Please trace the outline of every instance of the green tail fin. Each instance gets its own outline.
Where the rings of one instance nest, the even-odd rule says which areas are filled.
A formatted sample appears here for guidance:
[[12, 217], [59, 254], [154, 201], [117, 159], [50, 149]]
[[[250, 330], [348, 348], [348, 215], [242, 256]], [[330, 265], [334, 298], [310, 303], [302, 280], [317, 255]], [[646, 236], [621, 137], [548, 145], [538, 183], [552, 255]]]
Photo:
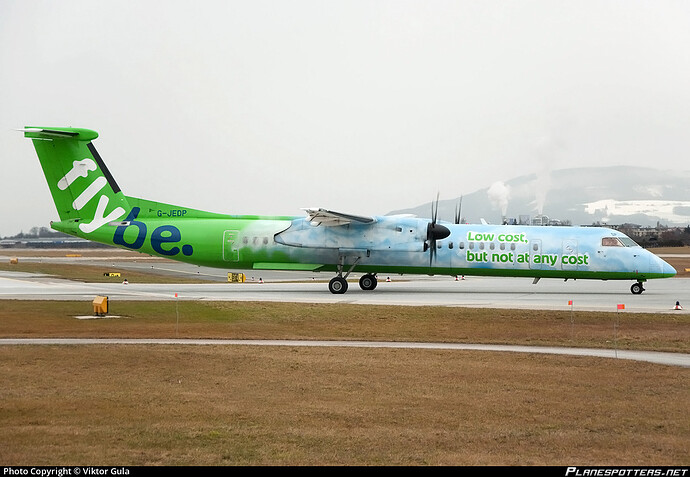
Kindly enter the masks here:
[[76, 128], [57, 128], [25, 127], [25, 137], [32, 139], [58, 213], [61, 223], [53, 224], [53, 228], [69, 233], [87, 236], [104, 225], [122, 218], [130, 208], [127, 199], [121, 191], [97, 152], [91, 141], [98, 137], [98, 133], [92, 130]]

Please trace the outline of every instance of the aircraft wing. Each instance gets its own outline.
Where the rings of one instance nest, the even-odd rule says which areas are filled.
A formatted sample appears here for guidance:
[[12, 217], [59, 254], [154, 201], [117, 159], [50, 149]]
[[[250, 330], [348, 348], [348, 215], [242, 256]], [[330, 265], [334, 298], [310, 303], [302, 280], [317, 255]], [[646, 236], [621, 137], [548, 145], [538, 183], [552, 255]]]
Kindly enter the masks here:
[[305, 210], [307, 214], [309, 222], [316, 225], [333, 226], [345, 225], [354, 222], [367, 224], [375, 222], [375, 219], [372, 217], [352, 215], [328, 210], [321, 208], [306, 208]]

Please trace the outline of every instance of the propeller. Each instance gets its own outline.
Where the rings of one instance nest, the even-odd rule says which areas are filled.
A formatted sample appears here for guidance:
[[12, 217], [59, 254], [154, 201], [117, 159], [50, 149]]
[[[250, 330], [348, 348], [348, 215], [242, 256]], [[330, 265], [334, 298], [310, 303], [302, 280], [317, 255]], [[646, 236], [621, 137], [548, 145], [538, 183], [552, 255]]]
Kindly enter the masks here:
[[427, 236], [424, 245], [424, 251], [430, 250], [430, 265], [431, 267], [436, 256], [437, 248], [436, 240], [441, 240], [449, 236], [451, 232], [447, 227], [437, 223], [438, 207], [439, 195], [437, 194], [436, 202], [432, 202], [432, 219], [427, 226]]
[[461, 218], [462, 200], [462, 196], [461, 196], [457, 205], [456, 203], [455, 214], [455, 218], [454, 223], [456, 224], [460, 224], [461, 222]]

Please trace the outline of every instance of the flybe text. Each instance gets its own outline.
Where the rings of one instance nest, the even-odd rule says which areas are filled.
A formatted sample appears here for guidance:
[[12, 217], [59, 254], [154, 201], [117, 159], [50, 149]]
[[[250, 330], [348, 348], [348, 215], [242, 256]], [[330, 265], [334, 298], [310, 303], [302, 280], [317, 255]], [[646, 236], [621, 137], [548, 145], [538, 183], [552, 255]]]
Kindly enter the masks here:
[[[153, 250], [161, 255], [172, 257], [181, 253], [187, 257], [193, 254], [193, 246], [185, 243], [181, 247], [177, 246], [182, 239], [181, 231], [176, 227], [172, 225], [162, 225], [152, 230], [150, 238], [150, 244]], [[147, 237], [148, 228], [145, 222], [135, 220], [140, 212], [140, 208], [134, 207], [122, 224], [116, 228], [113, 238], [113, 243], [135, 250], [141, 249], [145, 242]], [[130, 227], [132, 231], [136, 230], [136, 237], [133, 237], [133, 232], [129, 232], [126, 239], [125, 234]]]
[[[106, 215], [106, 210], [108, 206], [110, 198], [105, 194], [101, 194], [99, 198], [93, 220], [90, 222], [83, 222], [79, 224], [79, 229], [83, 232], [87, 234], [91, 233], [106, 223], [119, 219], [126, 211], [121, 207], [117, 207]], [[94, 160], [90, 158], [86, 158], [80, 161], [74, 161], [70, 170], [58, 181], [57, 186], [60, 190], [65, 190], [80, 178], [86, 178], [90, 171], [97, 171], [97, 166]], [[75, 210], [79, 211], [85, 208], [90, 201], [99, 194], [102, 189], [107, 185], [107, 180], [104, 176], [99, 176], [92, 181], [73, 201], [72, 206]]]

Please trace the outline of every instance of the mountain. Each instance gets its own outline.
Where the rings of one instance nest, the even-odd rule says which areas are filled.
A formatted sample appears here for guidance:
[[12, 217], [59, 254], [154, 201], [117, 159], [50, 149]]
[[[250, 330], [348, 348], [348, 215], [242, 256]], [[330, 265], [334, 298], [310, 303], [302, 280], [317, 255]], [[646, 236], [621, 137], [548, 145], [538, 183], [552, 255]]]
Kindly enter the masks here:
[[[657, 222], [670, 226], [688, 226], [690, 222], [690, 171], [661, 171], [651, 168], [615, 166], [555, 170], [547, 173], [522, 176], [506, 182], [495, 182], [492, 186], [462, 196], [461, 211], [464, 222], [478, 223], [482, 218], [491, 223], [501, 223], [505, 217], [526, 220], [542, 214], [552, 219], [569, 222], [574, 225], [590, 225], [597, 222], [612, 224], [634, 223], [643, 226], [656, 226]], [[454, 199], [440, 200], [438, 206], [438, 218], [453, 222], [460, 197]], [[387, 215], [402, 214], [412, 214], [421, 217], [431, 217], [432, 202], [414, 208], [392, 211]]]

